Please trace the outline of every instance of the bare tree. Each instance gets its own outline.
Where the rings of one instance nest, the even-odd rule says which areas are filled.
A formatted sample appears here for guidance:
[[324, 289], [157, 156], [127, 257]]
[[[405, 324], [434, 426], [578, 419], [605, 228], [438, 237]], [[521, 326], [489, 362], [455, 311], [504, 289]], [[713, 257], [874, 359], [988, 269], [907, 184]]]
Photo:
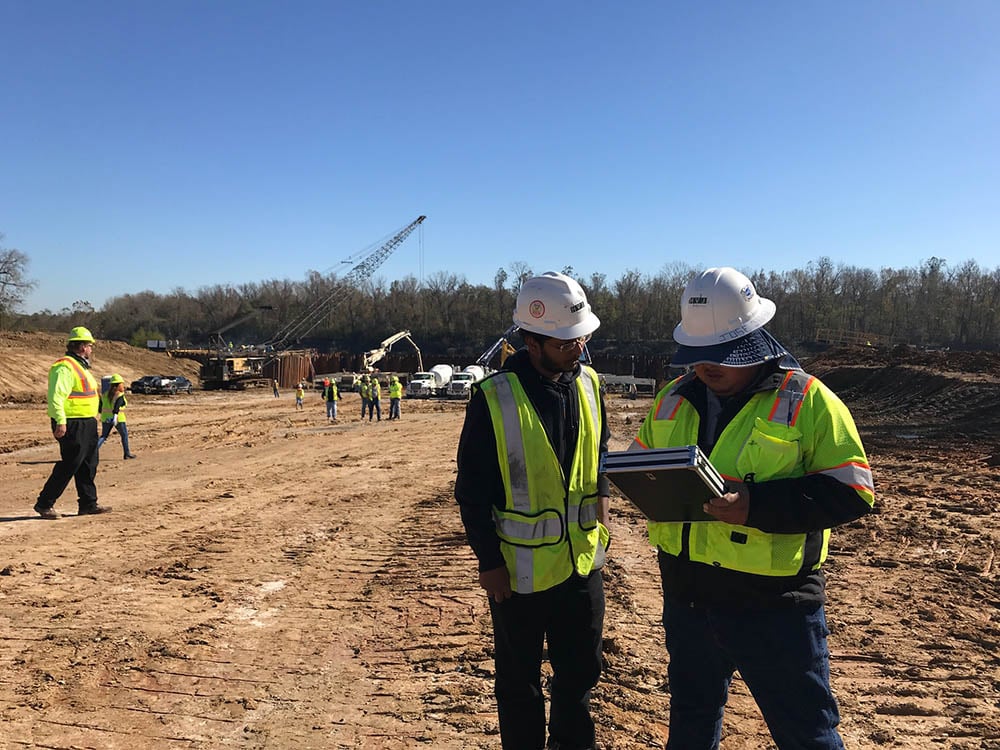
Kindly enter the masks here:
[[[3, 329], [3, 316], [12, 314], [23, 303], [25, 295], [36, 286], [36, 282], [27, 278], [26, 273], [29, 260], [27, 255], [16, 249], [7, 249], [0, 247], [0, 329]], [[0, 232], [0, 242], [4, 240], [4, 235]]]

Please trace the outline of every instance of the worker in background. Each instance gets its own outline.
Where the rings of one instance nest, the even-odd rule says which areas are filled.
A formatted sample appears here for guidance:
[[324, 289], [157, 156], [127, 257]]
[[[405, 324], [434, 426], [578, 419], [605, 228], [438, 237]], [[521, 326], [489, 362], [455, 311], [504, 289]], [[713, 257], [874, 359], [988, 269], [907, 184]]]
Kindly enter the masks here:
[[295, 398], [296, 399], [295, 404], [296, 411], [301, 410], [305, 407], [303, 406], [304, 392], [304, 385], [302, 382], [298, 382], [296, 389]]
[[324, 378], [323, 383], [322, 397], [326, 405], [326, 414], [329, 421], [332, 422], [336, 421], [337, 415], [337, 402], [339, 399], [339, 393], [336, 383], [332, 381], [328, 378]]
[[402, 386], [397, 375], [391, 375], [390, 382], [388, 388], [388, 392], [390, 400], [389, 416], [388, 417], [389, 420], [400, 419], [400, 405], [403, 392]]
[[121, 374], [114, 374], [110, 377], [108, 390], [101, 395], [101, 414], [102, 432], [97, 444], [99, 450], [113, 430], [117, 430], [121, 438], [124, 455], [124, 459], [136, 459], [135, 455], [130, 452], [125, 409], [127, 402], [125, 395], [125, 384]]
[[546, 719], [540, 666], [546, 641], [552, 672], [547, 748], [595, 749], [595, 728], [588, 703], [602, 670], [602, 639], [605, 604], [602, 573], [608, 542], [608, 480], [598, 476], [599, 456], [608, 449], [609, 430], [596, 371], [578, 361], [587, 341], [600, 324], [578, 282], [563, 274], [550, 272], [524, 281], [518, 294], [513, 319], [520, 328], [525, 347], [506, 359], [500, 371], [473, 385], [459, 444], [455, 493], [470, 546], [478, 559], [479, 585], [487, 592], [494, 632], [495, 686], [502, 746], [505, 750], [540, 750], [546, 746]]
[[711, 750], [719, 747], [728, 689], [736, 669], [756, 700], [778, 749], [842, 750], [838, 707], [830, 688], [822, 563], [827, 558], [830, 529], [870, 513], [874, 500], [872, 472], [848, 407], [821, 381], [803, 371], [793, 356], [764, 327], [777, 310], [772, 301], [759, 297], [750, 279], [732, 268], [711, 268], [690, 279], [681, 298], [681, 320], [672, 334], [679, 345], [670, 365], [690, 369], [666, 385], [657, 395], [631, 447], [637, 450], [699, 445], [726, 480], [729, 492], [703, 506], [716, 521], [693, 523], [648, 523], [650, 542], [657, 548], [663, 595], [663, 618], [669, 662], [669, 750]]
[[272, 383], [273, 391], [273, 395], [276, 399], [280, 396], [278, 380], [273, 378]]
[[361, 418], [362, 422], [370, 408], [370, 389], [369, 376], [365, 374], [361, 376], [361, 377], [358, 387], [361, 400]]
[[60, 458], [42, 489], [33, 508], [43, 519], [56, 519], [60, 517], [53, 506], [72, 478], [75, 482], [78, 498], [78, 514], [83, 515], [98, 514], [110, 511], [110, 507], [99, 505], [95, 481], [99, 459], [97, 447], [98, 437], [96, 417], [99, 411], [99, 383], [90, 371], [90, 360], [95, 340], [90, 331], [82, 326], [76, 326], [69, 333], [66, 353], [50, 367], [48, 377], [48, 403], [47, 410], [53, 435], [60, 447]]
[[380, 406], [381, 390], [381, 386], [380, 382], [376, 376], [372, 375], [370, 380], [369, 393], [369, 421], [372, 421], [373, 411], [378, 421], [381, 421], [381, 411]]

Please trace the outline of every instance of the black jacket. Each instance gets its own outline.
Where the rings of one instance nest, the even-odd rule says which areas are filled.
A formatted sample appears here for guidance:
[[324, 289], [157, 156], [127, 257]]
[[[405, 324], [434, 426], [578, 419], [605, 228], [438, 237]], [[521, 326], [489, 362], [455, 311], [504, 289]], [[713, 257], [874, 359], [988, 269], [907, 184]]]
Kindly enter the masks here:
[[[492, 570], [504, 564], [492, 514], [492, 508], [502, 509], [505, 505], [505, 493], [498, 460], [496, 441], [489, 409], [481, 389], [475, 387], [468, 406], [458, 449], [458, 469], [455, 492], [469, 543], [478, 559], [480, 571]], [[531, 365], [527, 350], [522, 349], [507, 359], [502, 369], [516, 374], [543, 425], [565, 475], [569, 473], [578, 436], [579, 418], [575, 381], [581, 375], [579, 366], [572, 373], [564, 373], [555, 381], [543, 377]], [[599, 451], [605, 453], [610, 435], [602, 396], [600, 402], [602, 429]], [[607, 477], [598, 477], [598, 494], [605, 497], [610, 493]]]

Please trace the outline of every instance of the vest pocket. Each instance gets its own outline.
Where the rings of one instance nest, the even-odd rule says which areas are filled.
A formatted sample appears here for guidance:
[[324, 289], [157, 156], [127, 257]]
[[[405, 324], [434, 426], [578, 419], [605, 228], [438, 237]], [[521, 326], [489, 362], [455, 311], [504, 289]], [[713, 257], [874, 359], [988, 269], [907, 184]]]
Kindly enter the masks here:
[[758, 417], [747, 440], [740, 451], [735, 464], [739, 477], [754, 473], [756, 481], [765, 481], [774, 477], [796, 476], [802, 473], [794, 471], [802, 462], [801, 443], [801, 434], [798, 429], [771, 423]]

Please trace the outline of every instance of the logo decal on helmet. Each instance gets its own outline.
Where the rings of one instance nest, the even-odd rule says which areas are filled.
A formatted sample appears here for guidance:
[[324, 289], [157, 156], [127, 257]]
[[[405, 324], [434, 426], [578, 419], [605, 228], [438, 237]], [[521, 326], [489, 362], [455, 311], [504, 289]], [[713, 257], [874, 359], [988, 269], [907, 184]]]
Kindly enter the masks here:
[[748, 301], [754, 298], [755, 293], [753, 287], [749, 285], [747, 285], [740, 290], [740, 294]]
[[586, 304], [585, 300], [577, 304], [570, 307], [570, 313], [575, 313], [582, 309]]
[[708, 304], [709, 301], [707, 297], [703, 296], [693, 296], [688, 299], [688, 304], [695, 305], [703, 305]]
[[529, 313], [532, 317], [537, 319], [543, 317], [545, 313], [545, 306], [541, 300], [533, 300], [530, 304], [528, 309]]

